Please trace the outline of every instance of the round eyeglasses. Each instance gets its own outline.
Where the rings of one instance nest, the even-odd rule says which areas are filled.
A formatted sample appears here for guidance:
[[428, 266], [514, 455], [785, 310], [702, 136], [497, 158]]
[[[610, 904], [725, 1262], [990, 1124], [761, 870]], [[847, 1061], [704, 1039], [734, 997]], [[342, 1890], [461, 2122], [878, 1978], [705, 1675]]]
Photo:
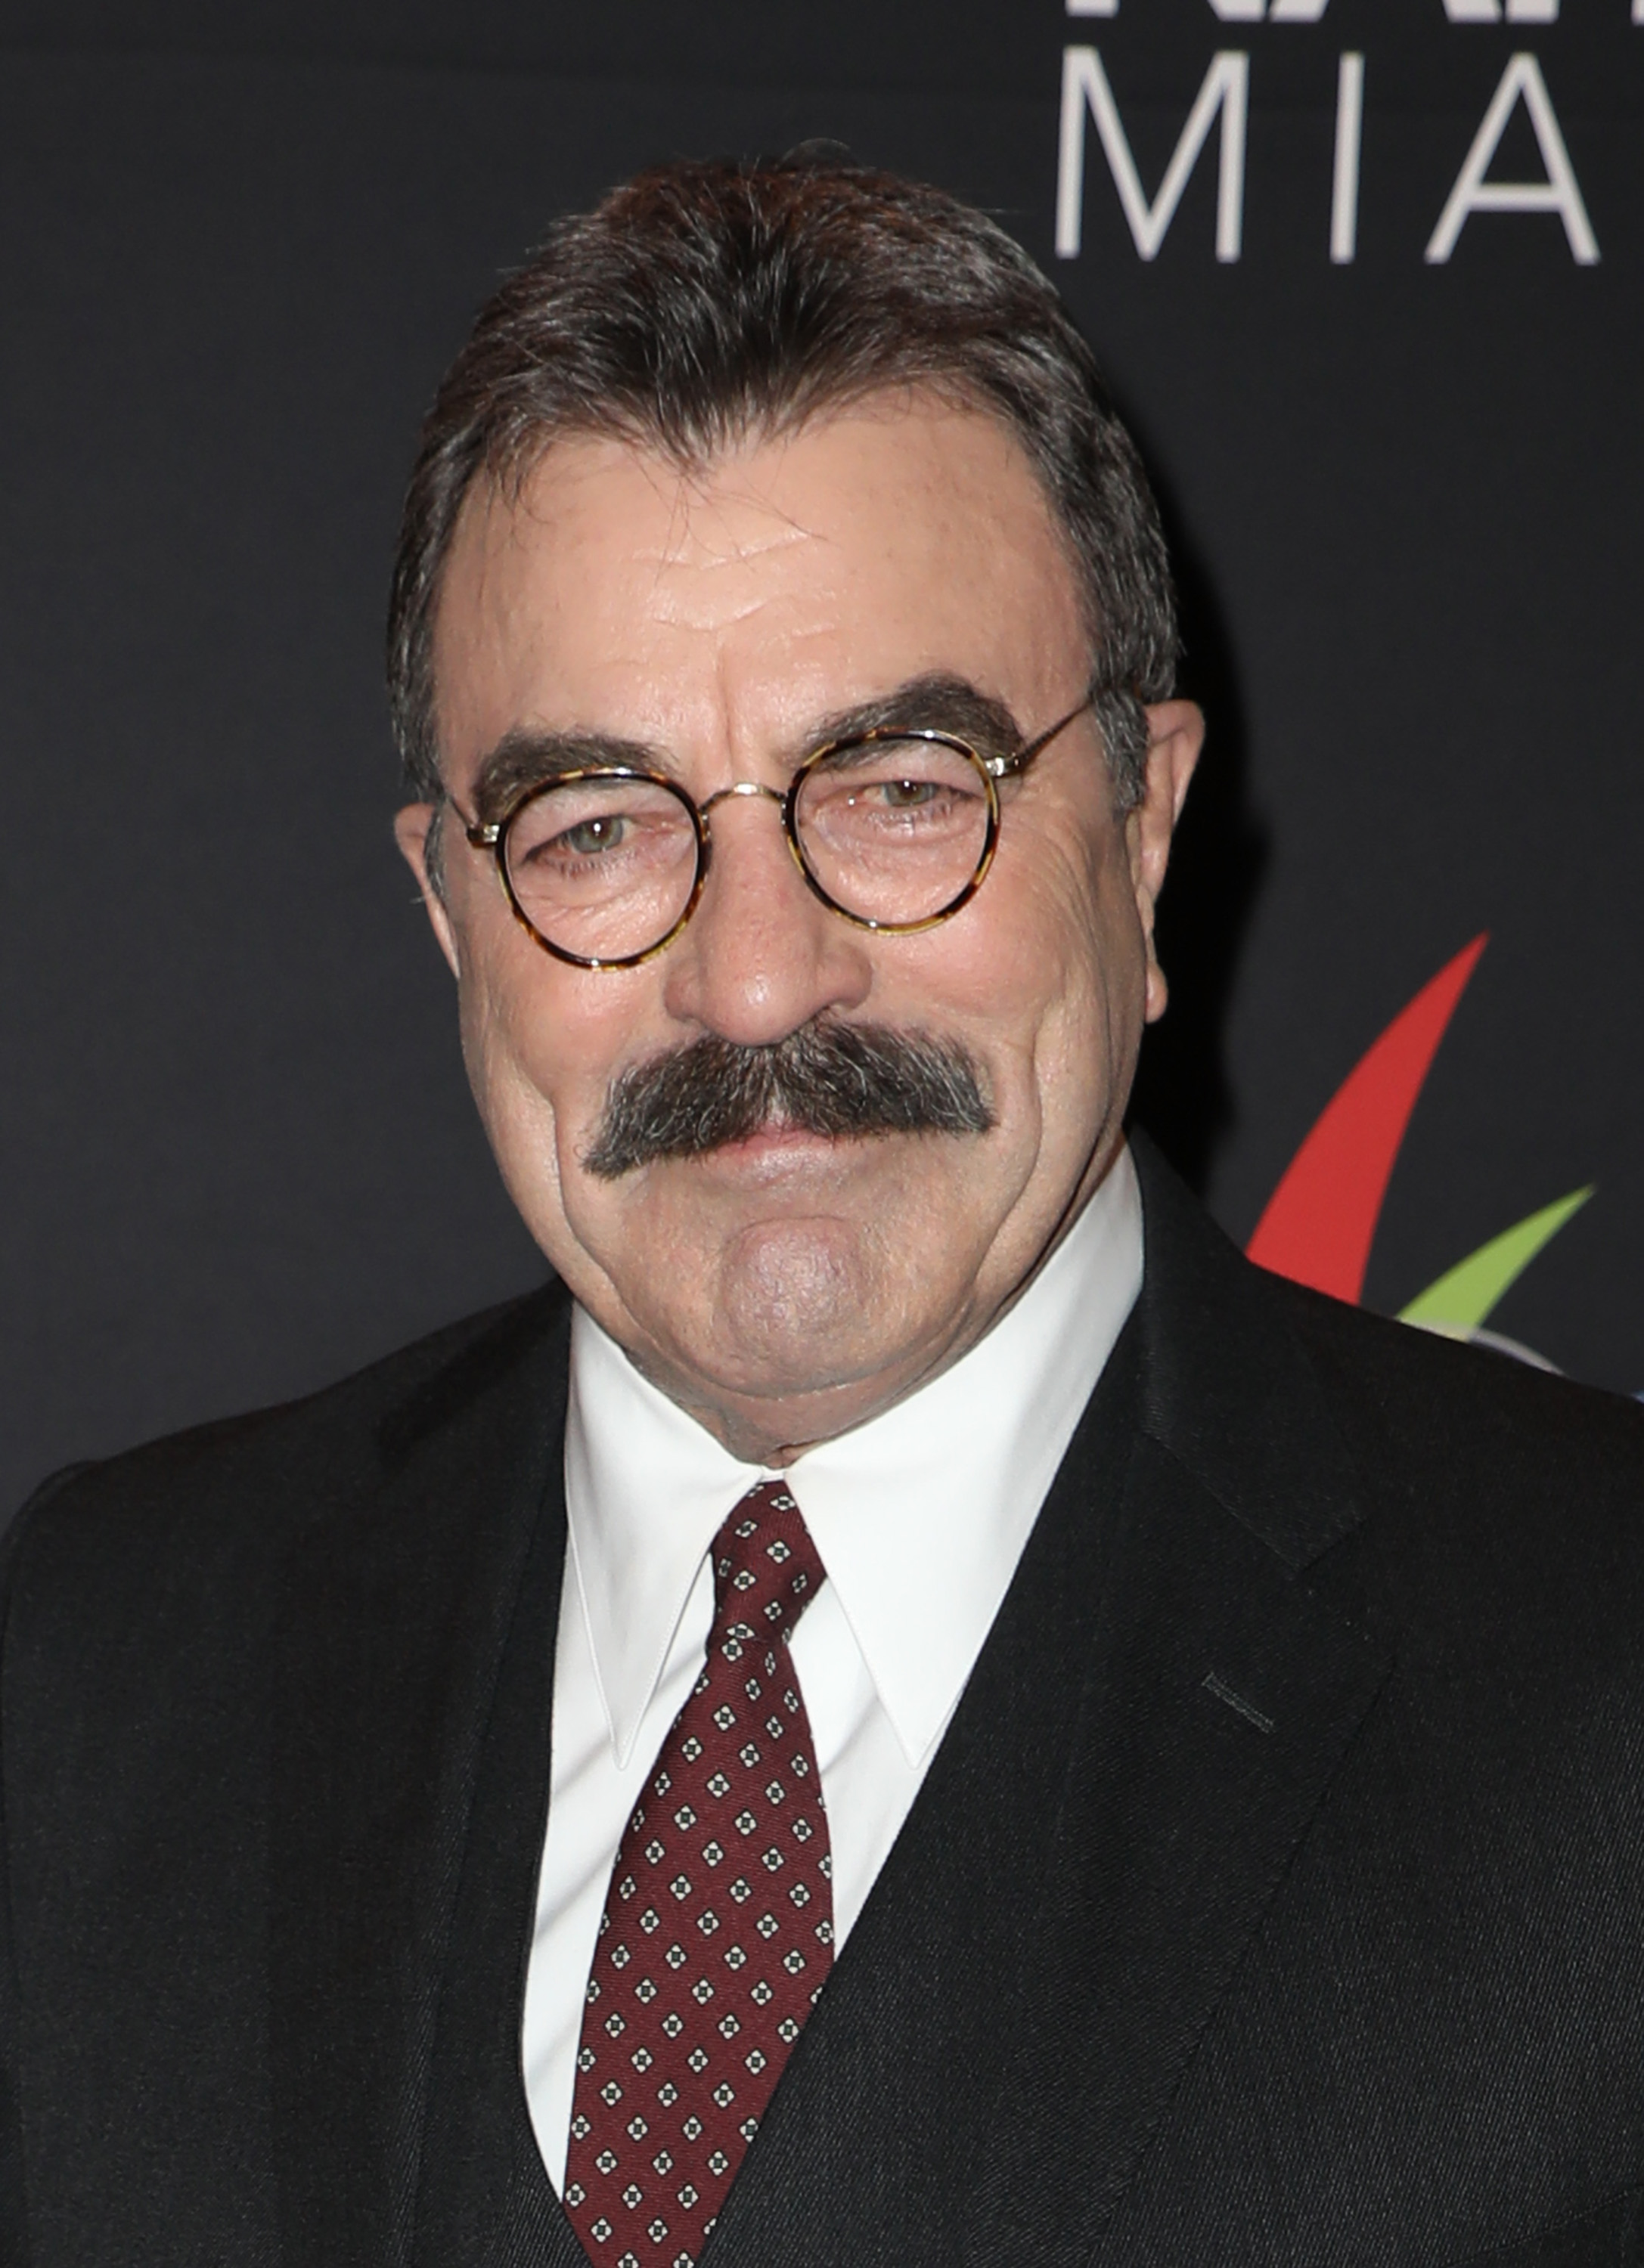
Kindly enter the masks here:
[[1051, 726], [1007, 756], [987, 755], [947, 732], [891, 726], [824, 745], [803, 759], [785, 792], [748, 781], [723, 787], [700, 805], [673, 778], [622, 764], [568, 770], [526, 789], [498, 821], [476, 824], [453, 803], [473, 848], [492, 851], [512, 909], [541, 948], [562, 961], [589, 969], [635, 968], [663, 951], [684, 928], [701, 898], [711, 862], [711, 813], [727, 799], [761, 798], [778, 804], [790, 851], [809, 890], [834, 912], [862, 929], [906, 935], [926, 930], [956, 914], [979, 890], [995, 856], [1000, 823], [999, 782], [1020, 776], [1058, 734], [1093, 704], [1093, 691]]

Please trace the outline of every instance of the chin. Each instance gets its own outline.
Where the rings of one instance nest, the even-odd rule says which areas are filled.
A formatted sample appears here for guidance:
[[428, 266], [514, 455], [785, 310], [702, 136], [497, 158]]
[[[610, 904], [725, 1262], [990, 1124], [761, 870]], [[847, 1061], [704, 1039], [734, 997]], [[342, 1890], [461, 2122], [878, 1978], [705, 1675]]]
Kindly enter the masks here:
[[855, 1224], [838, 1219], [765, 1219], [748, 1226], [729, 1240], [719, 1258], [718, 1307], [736, 1343], [749, 1350], [808, 1344], [815, 1346], [860, 1330], [865, 1312], [871, 1312], [881, 1288], [876, 1255]]
[[679, 1327], [667, 1335], [697, 1351], [713, 1344], [719, 1357], [713, 1366], [727, 1391], [763, 1396], [820, 1393], [853, 1381], [881, 1366], [887, 1337], [897, 1339], [896, 1321], [905, 1307], [900, 1286], [888, 1279], [882, 1245], [844, 1219], [826, 1219], [764, 1221], [737, 1233], [697, 1279], [712, 1300], [709, 1314], [675, 1318]]
[[623, 1206], [623, 1234], [604, 1243], [601, 1264], [630, 1322], [671, 1375], [710, 1381], [725, 1394], [769, 1399], [829, 1392], [877, 1374], [942, 1336], [939, 1318], [963, 1302], [964, 1262], [933, 1231], [935, 1219], [958, 1220], [955, 1193], [874, 1173], [868, 1182], [789, 1173], [772, 1182], [756, 1174], [733, 1186], [723, 1152], [711, 1161], [719, 1187], [708, 1202], [697, 1160], [649, 1169], [655, 1178]]

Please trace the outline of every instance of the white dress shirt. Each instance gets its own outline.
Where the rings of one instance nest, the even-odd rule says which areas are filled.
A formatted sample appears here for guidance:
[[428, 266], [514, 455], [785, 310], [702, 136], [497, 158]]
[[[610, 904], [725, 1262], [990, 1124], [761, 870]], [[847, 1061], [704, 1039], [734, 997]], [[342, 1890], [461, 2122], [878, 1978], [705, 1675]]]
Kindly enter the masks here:
[[[990, 1629], [1064, 1453], [1141, 1285], [1142, 1217], [1134, 1167], [1124, 1150], [1027, 1293], [977, 1344], [948, 1369], [868, 1423], [804, 1452], [785, 1473], [828, 1576], [795, 1630], [791, 1646], [815, 1741], [832, 1846], [836, 1954], [844, 1942], [899, 1832]], [[770, 1472], [740, 1462], [643, 1376], [582, 1309], [573, 1315], [564, 1462], [570, 1546], [557, 1643], [549, 1810], [524, 2002], [522, 2058], [529, 2113], [555, 2190], [563, 2190], [586, 1983], [616, 1847], [667, 1732], [701, 1671], [714, 1607], [709, 1546], [729, 1511]]]

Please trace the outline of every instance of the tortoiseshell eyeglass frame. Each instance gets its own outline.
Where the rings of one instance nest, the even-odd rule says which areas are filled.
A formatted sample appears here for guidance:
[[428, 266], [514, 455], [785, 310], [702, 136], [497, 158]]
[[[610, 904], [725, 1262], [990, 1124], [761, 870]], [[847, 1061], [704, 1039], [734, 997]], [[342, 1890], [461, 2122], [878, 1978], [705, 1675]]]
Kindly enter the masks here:
[[[960, 736], [941, 730], [891, 726], [823, 743], [803, 758], [785, 791], [746, 780], [723, 787], [700, 805], [677, 780], [643, 768], [620, 765], [587, 767], [562, 772], [526, 787], [499, 818], [485, 824], [472, 820], [448, 793], [443, 795], [461, 821], [468, 844], [494, 856], [504, 893], [516, 918], [539, 948], [565, 964], [593, 970], [633, 968], [660, 956], [684, 930], [701, 898], [711, 865], [711, 813], [726, 799], [760, 798], [778, 804], [790, 854], [808, 889], [830, 910], [856, 927], [882, 934], [911, 935], [929, 931], [951, 918], [977, 895], [994, 860], [1000, 828], [999, 783], [1021, 777], [1059, 734], [1093, 706], [1098, 688], [1091, 687], [1073, 708], [1015, 750], [1004, 755], [984, 755]], [[806, 858], [796, 821], [806, 780], [820, 764], [881, 743], [912, 740], [946, 747], [965, 756], [978, 772], [987, 800], [987, 828], [974, 872], [963, 887], [940, 909], [909, 922], [890, 922], [863, 916], [836, 900], [821, 882]], [[543, 796], [573, 784], [601, 781], [632, 781], [651, 784], [674, 796], [689, 816], [696, 845], [695, 877], [682, 910], [663, 935], [641, 951], [607, 958], [577, 954], [542, 934], [522, 909], [509, 871], [507, 847], [509, 833], [523, 812]]]

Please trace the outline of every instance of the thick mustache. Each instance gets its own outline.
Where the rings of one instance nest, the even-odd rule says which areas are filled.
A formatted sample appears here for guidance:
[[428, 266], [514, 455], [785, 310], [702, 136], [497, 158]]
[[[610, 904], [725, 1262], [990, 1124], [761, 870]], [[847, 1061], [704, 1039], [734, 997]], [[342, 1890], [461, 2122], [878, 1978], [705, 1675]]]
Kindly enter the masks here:
[[976, 1062], [960, 1042], [879, 1026], [831, 1022], [811, 1023], [769, 1046], [742, 1046], [710, 1035], [625, 1072], [614, 1083], [584, 1165], [594, 1175], [613, 1180], [655, 1160], [697, 1157], [775, 1124], [829, 1137], [906, 1133], [984, 1134], [995, 1124]]

